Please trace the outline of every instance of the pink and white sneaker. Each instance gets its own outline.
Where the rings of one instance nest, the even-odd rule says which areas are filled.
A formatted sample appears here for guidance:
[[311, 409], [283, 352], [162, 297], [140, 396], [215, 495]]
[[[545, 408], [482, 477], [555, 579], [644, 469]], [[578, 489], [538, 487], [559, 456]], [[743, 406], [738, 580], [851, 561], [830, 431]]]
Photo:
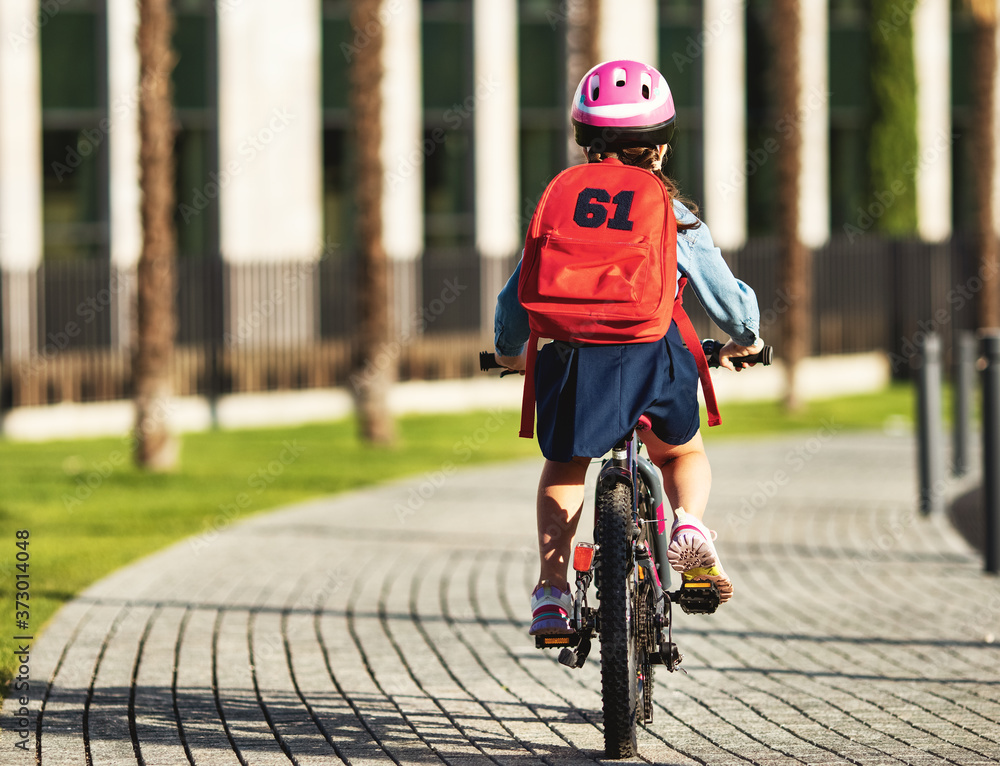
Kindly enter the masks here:
[[573, 606], [571, 595], [555, 586], [546, 585], [538, 588], [531, 596], [530, 603], [533, 617], [529, 635], [566, 634], [575, 632], [570, 624], [569, 619]]
[[715, 532], [706, 528], [698, 518], [678, 507], [671, 531], [671, 541], [668, 547], [667, 556], [672, 568], [682, 574], [684, 581], [713, 581], [719, 589], [722, 603], [728, 600], [733, 596], [733, 587], [720, 562], [713, 542], [717, 536]]

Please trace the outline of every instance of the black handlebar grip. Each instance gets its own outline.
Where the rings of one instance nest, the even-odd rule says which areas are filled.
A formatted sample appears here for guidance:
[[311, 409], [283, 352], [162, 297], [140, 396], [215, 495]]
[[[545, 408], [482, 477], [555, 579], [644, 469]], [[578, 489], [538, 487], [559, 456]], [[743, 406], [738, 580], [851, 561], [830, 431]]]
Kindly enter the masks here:
[[[766, 366], [772, 364], [773, 352], [773, 347], [765, 345], [761, 351], [744, 357], [731, 357], [734, 366], [738, 371], [746, 364], [758, 363]], [[719, 351], [723, 348], [724, 344], [713, 339], [707, 339], [702, 342], [702, 347], [708, 362], [709, 367], [716, 368], [720, 366]]]
[[496, 361], [494, 352], [488, 351], [482, 351], [480, 354], [480, 368], [483, 372], [493, 369], [506, 369]]

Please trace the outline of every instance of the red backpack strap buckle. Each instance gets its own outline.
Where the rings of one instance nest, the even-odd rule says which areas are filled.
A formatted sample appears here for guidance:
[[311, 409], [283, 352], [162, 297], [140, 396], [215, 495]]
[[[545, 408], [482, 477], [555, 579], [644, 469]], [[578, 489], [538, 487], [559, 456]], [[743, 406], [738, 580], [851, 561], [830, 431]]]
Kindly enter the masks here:
[[672, 313], [673, 320], [677, 325], [684, 343], [693, 355], [697, 366], [705, 400], [709, 426], [721, 425], [721, 421], [715, 392], [706, 357], [696, 332], [682, 304], [683, 290], [687, 283], [687, 277], [680, 277]]

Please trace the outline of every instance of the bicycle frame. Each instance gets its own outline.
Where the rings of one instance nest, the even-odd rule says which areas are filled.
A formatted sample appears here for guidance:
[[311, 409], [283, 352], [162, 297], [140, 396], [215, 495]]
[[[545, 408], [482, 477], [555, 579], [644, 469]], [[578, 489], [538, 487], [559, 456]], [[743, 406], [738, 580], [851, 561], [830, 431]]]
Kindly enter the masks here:
[[[654, 611], [653, 618], [660, 634], [659, 651], [650, 651], [651, 662], [664, 665], [672, 672], [681, 661], [681, 656], [672, 642], [671, 596], [668, 592], [671, 570], [667, 557], [668, 538], [670, 529], [664, 516], [663, 495], [658, 470], [649, 459], [639, 454], [639, 433], [652, 427], [647, 417], [643, 415], [636, 427], [612, 449], [611, 457], [604, 461], [597, 482], [597, 495], [610, 491], [615, 483], [622, 483], [628, 488], [632, 501], [632, 530], [633, 566], [645, 570], [639, 576], [650, 581], [653, 592]], [[643, 486], [649, 494], [649, 505], [654, 518], [645, 518], [640, 511], [641, 490]], [[653, 545], [638, 545], [643, 525], [647, 525], [646, 542]], [[595, 503], [595, 529], [598, 523], [598, 503]], [[667, 631], [667, 639], [663, 641], [662, 628]]]
[[648, 537], [653, 541], [652, 552], [657, 576], [654, 580], [660, 589], [669, 589], [671, 569], [667, 560], [667, 552], [669, 528], [664, 516], [663, 495], [658, 469], [645, 457], [639, 454], [638, 433], [650, 427], [648, 419], [643, 415], [638, 426], [612, 450], [612, 457], [603, 464], [598, 479], [598, 491], [607, 490], [612, 482], [623, 482], [631, 487], [633, 519], [638, 523], [642, 522], [639, 512], [639, 496], [640, 478], [650, 494], [650, 504], [655, 515], [655, 528]]

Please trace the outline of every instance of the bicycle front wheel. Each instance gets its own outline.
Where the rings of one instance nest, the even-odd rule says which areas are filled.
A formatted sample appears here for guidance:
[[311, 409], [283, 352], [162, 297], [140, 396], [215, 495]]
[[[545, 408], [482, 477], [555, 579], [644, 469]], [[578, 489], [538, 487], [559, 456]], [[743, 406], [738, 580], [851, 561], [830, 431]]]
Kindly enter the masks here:
[[613, 487], [599, 493], [597, 500], [597, 524], [595, 537], [600, 549], [597, 570], [605, 749], [606, 757], [614, 759], [632, 757], [637, 751], [636, 727], [641, 695], [638, 680], [638, 655], [636, 643], [636, 623], [633, 612], [631, 549], [632, 500], [630, 486], [616, 482]]

